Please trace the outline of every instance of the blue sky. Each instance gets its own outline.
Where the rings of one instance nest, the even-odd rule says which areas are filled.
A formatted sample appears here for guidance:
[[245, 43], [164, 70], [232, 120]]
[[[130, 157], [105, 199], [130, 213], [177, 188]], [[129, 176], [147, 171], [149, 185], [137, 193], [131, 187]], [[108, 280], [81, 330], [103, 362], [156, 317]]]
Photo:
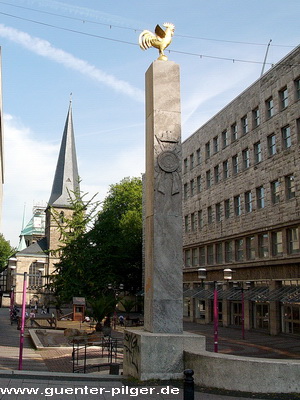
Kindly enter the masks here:
[[48, 203], [61, 139], [71, 93], [72, 97], [74, 128], [82, 190], [92, 195], [99, 192], [98, 199], [103, 200], [110, 186], [127, 176], [140, 176], [144, 171], [144, 77], [149, 65], [159, 56], [156, 48], [143, 51], [138, 47], [138, 36], [144, 28], [153, 31], [157, 23], [172, 22], [176, 27], [173, 41], [167, 53], [169, 59], [179, 64], [181, 73], [182, 139], [184, 140], [242, 91], [259, 78], [268, 42], [272, 39], [265, 71], [299, 44], [300, 0], [225, 0], [159, 1], [145, 2], [133, 0], [125, 4], [124, 0], [105, 1], [97, 0], [0, 0], [0, 43], [2, 50], [2, 72], [5, 148], [5, 176], [2, 232], [12, 245], [17, 245], [22, 223], [24, 204], [26, 204], [26, 222], [30, 219], [33, 206]]

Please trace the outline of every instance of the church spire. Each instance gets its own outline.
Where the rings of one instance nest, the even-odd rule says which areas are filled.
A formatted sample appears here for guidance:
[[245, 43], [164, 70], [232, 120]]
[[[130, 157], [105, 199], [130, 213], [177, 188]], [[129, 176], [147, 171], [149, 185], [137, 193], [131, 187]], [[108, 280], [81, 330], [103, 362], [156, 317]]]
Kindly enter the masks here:
[[72, 116], [72, 102], [70, 99], [70, 103], [65, 125], [58, 160], [49, 203], [50, 206], [60, 207], [64, 207], [68, 208], [70, 206], [69, 199], [70, 195], [79, 189], [79, 180], [77, 163]]

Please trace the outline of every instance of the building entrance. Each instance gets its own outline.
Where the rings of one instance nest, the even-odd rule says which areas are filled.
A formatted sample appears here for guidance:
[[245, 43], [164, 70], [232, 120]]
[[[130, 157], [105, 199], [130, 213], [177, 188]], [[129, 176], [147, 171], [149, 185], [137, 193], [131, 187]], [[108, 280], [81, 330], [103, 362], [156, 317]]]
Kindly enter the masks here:
[[241, 326], [242, 324], [242, 303], [240, 302], [231, 302], [231, 324], [235, 326]]
[[291, 305], [283, 305], [283, 314], [282, 312], [283, 318], [283, 329], [282, 329], [284, 333], [298, 334], [299, 336], [300, 332], [300, 304], [295, 304]]
[[269, 304], [265, 303], [255, 303], [254, 306], [254, 328], [259, 329], [269, 330]]

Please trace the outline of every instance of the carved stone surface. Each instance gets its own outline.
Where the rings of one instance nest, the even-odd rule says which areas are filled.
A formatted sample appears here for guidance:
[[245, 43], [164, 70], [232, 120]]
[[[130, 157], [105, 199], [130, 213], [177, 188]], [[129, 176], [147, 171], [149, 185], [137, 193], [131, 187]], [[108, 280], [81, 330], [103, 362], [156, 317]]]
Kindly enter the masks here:
[[139, 330], [133, 330], [127, 329], [124, 333], [124, 349], [123, 372], [126, 376], [130, 375], [141, 380], [160, 379], [160, 380], [169, 379], [181, 379], [184, 368], [184, 351], [192, 351], [196, 349], [199, 351], [205, 351], [206, 341], [205, 336], [185, 332], [181, 334], [168, 334], [164, 333], [156, 334]]
[[154, 333], [170, 333], [175, 334], [182, 333], [182, 239], [181, 186], [181, 126], [179, 66], [173, 62], [154, 61], [146, 73], [146, 167], [145, 192], [145, 330]]

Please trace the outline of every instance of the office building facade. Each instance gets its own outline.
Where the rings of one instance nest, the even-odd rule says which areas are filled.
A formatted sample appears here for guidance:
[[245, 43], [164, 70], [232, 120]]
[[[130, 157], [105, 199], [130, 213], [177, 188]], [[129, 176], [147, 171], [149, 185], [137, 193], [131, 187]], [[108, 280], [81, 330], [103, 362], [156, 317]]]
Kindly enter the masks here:
[[[285, 333], [300, 335], [300, 244], [299, 240], [300, 218], [300, 47], [297, 47], [192, 135], [183, 144], [183, 193], [184, 265], [183, 269], [184, 283], [184, 319], [209, 324], [213, 319], [213, 285], [218, 284], [218, 322], [226, 326], [245, 324], [246, 329], [262, 329], [272, 334]], [[224, 269], [232, 270], [232, 279], [225, 281]], [[207, 275], [206, 279], [199, 279], [199, 268], [206, 269]]]

